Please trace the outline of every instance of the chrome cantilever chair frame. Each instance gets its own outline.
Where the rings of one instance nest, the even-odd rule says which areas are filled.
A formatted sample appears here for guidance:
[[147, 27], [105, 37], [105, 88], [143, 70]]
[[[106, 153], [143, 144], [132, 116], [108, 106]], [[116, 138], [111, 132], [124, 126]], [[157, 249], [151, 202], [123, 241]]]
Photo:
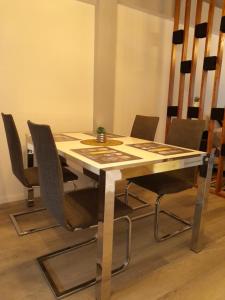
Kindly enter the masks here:
[[[17, 218], [25, 215], [29, 215], [47, 210], [46, 208], [42, 207], [39, 208], [21, 211], [17, 213], [8, 214], [13, 224], [16, 231], [19, 236], [22, 236], [33, 233], [38, 232], [49, 229], [54, 228], [61, 226], [60, 224], [54, 224], [45, 226], [30, 228], [26, 229], [22, 229], [17, 220]], [[27, 188], [28, 197], [27, 198], [27, 207], [29, 208], [34, 206], [34, 190], [35, 188], [39, 188], [39, 186], [34, 186], [31, 188]], [[69, 181], [65, 183], [72, 183], [74, 188], [75, 191], [77, 187], [74, 181]]]
[[[45, 230], [58, 227], [61, 225], [57, 224], [31, 228], [26, 229], [22, 229], [17, 220], [17, 218], [25, 215], [29, 215], [47, 210], [46, 208], [42, 207], [39, 208], [21, 211], [17, 213], [8, 214], [13, 224], [16, 231], [19, 236], [23, 236], [29, 234]], [[27, 207], [33, 207], [34, 205], [34, 188], [39, 188], [39, 186], [35, 186], [32, 188], [28, 188], [27, 190], [28, 194], [27, 203]]]
[[[179, 234], [190, 229], [192, 227], [192, 223], [187, 220], [186, 220], [167, 210], [161, 209], [160, 208], [160, 201], [163, 195], [161, 195], [157, 197], [155, 204], [155, 210], [148, 213], [142, 214], [131, 218], [132, 222], [142, 219], [147, 217], [154, 216], [154, 225], [153, 223], [154, 231], [154, 237], [157, 242], [161, 242]], [[184, 224], [184, 227], [180, 230], [178, 230], [172, 233], [166, 234], [162, 236], [159, 235], [159, 223], [160, 213], [166, 214], [168, 216]]]
[[[50, 287], [54, 294], [57, 299], [61, 299], [68, 296], [94, 285], [100, 280], [98, 279], [92, 278], [80, 284], [65, 290], [61, 291], [58, 288], [50, 273], [46, 267], [45, 262], [50, 259], [67, 253], [89, 245], [97, 242], [97, 236], [84, 242], [80, 243], [55, 251], [37, 258], [37, 261]], [[124, 263], [120, 266], [116, 268], [112, 271], [112, 277], [124, 271], [128, 266], [130, 261], [131, 255], [131, 235], [132, 229], [131, 231], [132, 225], [131, 220], [128, 216], [124, 216], [116, 219], [113, 221], [115, 222], [124, 220], [128, 225], [127, 228], [126, 255], [126, 259]], [[88, 227], [91, 228], [97, 228], [98, 225]], [[74, 232], [82, 230], [86, 229], [75, 229]]]
[[[129, 189], [132, 184], [132, 182], [128, 181], [126, 184], [125, 188], [125, 192], [117, 195], [117, 197], [124, 196], [124, 202], [130, 207], [134, 210], [138, 210], [142, 208], [144, 208], [150, 206], [150, 204], [146, 201], [143, 199], [142, 199], [137, 195], [130, 191], [129, 190]], [[129, 204], [129, 196], [135, 199], [141, 203], [143, 204], [133, 207], [132, 208]]]
[[[159, 195], [156, 200], [155, 204], [154, 223], [154, 236], [156, 241], [160, 242], [170, 238], [188, 230], [191, 229], [192, 225], [193, 224], [189, 221], [184, 219], [169, 211], [160, 209], [160, 202], [163, 196], [164, 195]], [[166, 234], [160, 237], [159, 232], [159, 219], [160, 213], [163, 213], [179, 222], [184, 224], [183, 228], [172, 233]]]

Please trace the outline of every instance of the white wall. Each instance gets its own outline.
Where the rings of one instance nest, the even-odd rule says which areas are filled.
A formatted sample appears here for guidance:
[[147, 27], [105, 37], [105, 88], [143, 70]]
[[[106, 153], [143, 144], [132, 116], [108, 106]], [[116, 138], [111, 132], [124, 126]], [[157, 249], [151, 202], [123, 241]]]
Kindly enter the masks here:
[[[25, 134], [28, 130], [26, 123], [28, 119], [37, 122], [50, 124], [54, 131], [70, 131], [91, 130], [93, 122], [93, 75], [94, 53], [94, 6], [74, 0], [0, 0], [0, 64], [1, 68], [0, 77], [0, 111], [13, 114], [17, 126], [24, 150], [25, 150]], [[0, 134], [1, 138], [0, 151], [0, 203], [24, 198], [22, 185], [14, 178], [11, 171], [7, 146], [2, 121], [0, 121]]]
[[95, 7], [95, 49], [94, 72], [94, 101], [93, 124], [94, 130], [100, 126], [103, 126], [107, 131], [111, 132], [113, 131], [114, 113], [113, 115], [114, 107], [115, 73], [116, 38], [117, 9], [117, 0], [112, 0], [108, 1], [102, 0], [97, 0]]
[[157, 132], [157, 137], [159, 140], [163, 138], [163, 135], [166, 111], [166, 102], [168, 91], [168, 79], [171, 51], [171, 34], [173, 27], [173, 21], [169, 19], [143, 12], [139, 10], [127, 7], [122, 5], [118, 5], [117, 42], [116, 78], [115, 91], [115, 108], [114, 131], [123, 134], [129, 134], [131, 129], [134, 118], [136, 114], [149, 115], [156, 115], [160, 116], [160, 122]]

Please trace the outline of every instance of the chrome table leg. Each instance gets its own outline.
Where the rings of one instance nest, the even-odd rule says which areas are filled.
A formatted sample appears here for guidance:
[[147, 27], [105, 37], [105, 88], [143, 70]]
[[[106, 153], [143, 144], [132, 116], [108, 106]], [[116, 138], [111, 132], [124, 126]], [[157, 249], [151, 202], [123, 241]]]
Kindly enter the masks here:
[[195, 210], [192, 230], [192, 234], [191, 249], [195, 252], [199, 252], [202, 250], [204, 241], [204, 225], [205, 217], [207, 210], [207, 205], [208, 195], [210, 184], [214, 159], [214, 151], [209, 155], [211, 156], [207, 157], [204, 163], [200, 168], [200, 174], [198, 184], [198, 189], [196, 202], [195, 206]]
[[115, 190], [115, 182], [120, 179], [120, 171], [107, 171], [101, 170], [100, 174], [99, 197], [98, 227], [97, 252], [97, 264], [96, 277], [99, 282], [96, 286], [96, 300], [109, 300], [111, 295], [111, 281], [112, 261], [113, 239], [114, 208]]

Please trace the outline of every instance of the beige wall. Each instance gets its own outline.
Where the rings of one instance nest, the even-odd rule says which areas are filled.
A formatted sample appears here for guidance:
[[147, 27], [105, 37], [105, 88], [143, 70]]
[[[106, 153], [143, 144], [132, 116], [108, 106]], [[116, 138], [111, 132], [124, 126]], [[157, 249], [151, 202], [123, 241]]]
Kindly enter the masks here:
[[[0, 77], [0, 111], [13, 114], [16, 122], [24, 149], [25, 143], [25, 133], [28, 132], [26, 124], [27, 119], [50, 124], [54, 131], [61, 131], [88, 130], [92, 129], [93, 119], [93, 75], [94, 53], [94, 9], [92, 5], [74, 0], [0, 0], [0, 64], [1, 68]], [[0, 121], [0, 134], [1, 138], [0, 151], [0, 203], [23, 198], [23, 189], [11, 173], [7, 146], [2, 121]]]
[[93, 125], [94, 129], [100, 126], [105, 127], [107, 131], [112, 132], [113, 130], [114, 112], [115, 70], [116, 39], [117, 8], [117, 0], [112, 0], [108, 1], [104, 0], [97, 0], [95, 7], [95, 51], [94, 84], [94, 102]]
[[139, 10], [120, 5], [118, 5], [117, 39], [116, 82], [115, 89], [115, 108], [114, 131], [123, 134], [129, 134], [134, 118], [136, 114], [149, 115], [157, 115], [161, 117], [157, 135], [158, 139], [162, 139], [166, 112], [166, 100], [168, 89], [168, 79], [171, 50], [171, 34], [173, 26], [172, 20], [153, 15]]

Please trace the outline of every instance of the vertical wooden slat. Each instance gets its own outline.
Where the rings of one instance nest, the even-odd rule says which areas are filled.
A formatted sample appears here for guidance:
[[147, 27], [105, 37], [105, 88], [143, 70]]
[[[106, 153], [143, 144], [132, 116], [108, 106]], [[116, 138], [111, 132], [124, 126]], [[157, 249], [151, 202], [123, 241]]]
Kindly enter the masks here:
[[[184, 27], [184, 41], [182, 49], [182, 52], [181, 61], [185, 61], [187, 57], [188, 42], [189, 30], [190, 18], [191, 4], [191, 0], [186, 0], [185, 14]], [[178, 117], [182, 119], [183, 104], [185, 80], [185, 74], [181, 73], [180, 74], [179, 90], [178, 99]]]
[[[225, 34], [222, 32], [220, 32], [219, 39], [217, 57], [217, 65], [215, 74], [213, 90], [212, 99], [212, 107], [216, 107], [217, 105], [219, 90], [220, 81], [222, 65], [223, 56], [224, 50], [224, 46]], [[218, 193], [221, 189], [223, 174], [224, 156], [220, 155], [218, 164], [218, 168], [216, 182], [216, 193]], [[213, 134], [215, 121], [210, 121], [209, 128], [209, 130], [208, 149], [211, 150], [212, 146]], [[221, 137], [221, 148], [225, 141], [225, 113], [223, 123]], [[222, 18], [225, 14], [225, 0], [223, 1]]]
[[[192, 53], [192, 64], [190, 78], [189, 90], [188, 99], [188, 107], [191, 106], [193, 106], [194, 90], [195, 84], [196, 70], [198, 53], [199, 39], [194, 36], [193, 48]], [[202, 0], [197, 0], [196, 10], [195, 25], [200, 24], [201, 22], [202, 3]]]
[[[208, 57], [210, 54], [210, 45], [212, 32], [213, 20], [215, 4], [215, 0], [211, 0], [210, 3], [208, 15], [208, 19], [207, 34], [206, 38], [205, 45], [204, 57]], [[201, 119], [203, 118], [204, 108], [206, 93], [206, 88], [208, 71], [207, 71], [203, 69], [202, 74], [201, 87], [200, 91], [199, 108], [199, 118]]]
[[[172, 44], [171, 58], [169, 83], [168, 100], [168, 104], [166, 105], [170, 106], [172, 105], [173, 99], [174, 84], [175, 72], [176, 54], [176, 45], [174, 44]], [[175, 31], [179, 29], [179, 25], [180, 9], [180, 0], [175, 0], [174, 20], [174, 26], [173, 31]], [[171, 118], [167, 117], [166, 131], [166, 135], [167, 134], [170, 123], [170, 119]]]

